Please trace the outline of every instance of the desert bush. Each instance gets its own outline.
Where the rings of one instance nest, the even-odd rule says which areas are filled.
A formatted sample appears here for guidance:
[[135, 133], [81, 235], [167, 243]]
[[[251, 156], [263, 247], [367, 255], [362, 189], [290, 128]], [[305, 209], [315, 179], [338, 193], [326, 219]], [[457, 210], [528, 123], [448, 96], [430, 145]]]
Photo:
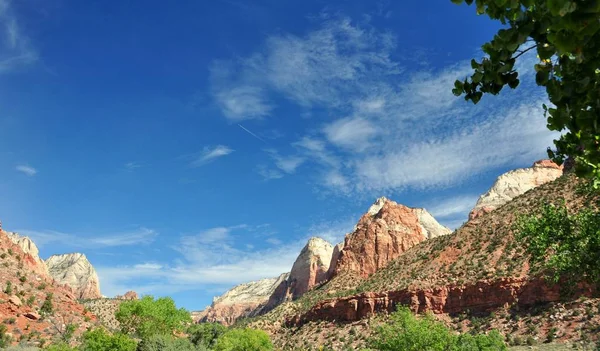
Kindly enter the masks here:
[[269, 337], [264, 331], [260, 330], [245, 328], [247, 329], [231, 329], [218, 338], [214, 348], [215, 351], [266, 351], [273, 350], [273, 346]]
[[390, 315], [390, 322], [376, 328], [374, 336], [370, 338], [369, 343], [373, 349], [384, 351], [493, 351], [507, 350], [499, 333], [494, 331], [486, 335], [484, 334], [477, 335], [465, 334], [457, 335], [441, 323], [435, 320], [431, 314], [418, 319], [407, 307], [399, 307], [397, 311]]
[[83, 336], [83, 342], [78, 350], [83, 351], [135, 351], [137, 346], [136, 341], [124, 334], [118, 333], [110, 335], [105, 329], [98, 328], [84, 333]]
[[208, 349], [203, 346], [196, 347], [190, 340], [183, 338], [176, 338], [171, 336], [161, 335], [154, 335], [143, 341], [138, 345], [137, 351], [204, 351]]
[[191, 342], [196, 346], [213, 347], [219, 337], [227, 331], [226, 327], [218, 323], [201, 323], [199, 324], [195, 324], [189, 327], [187, 333]]

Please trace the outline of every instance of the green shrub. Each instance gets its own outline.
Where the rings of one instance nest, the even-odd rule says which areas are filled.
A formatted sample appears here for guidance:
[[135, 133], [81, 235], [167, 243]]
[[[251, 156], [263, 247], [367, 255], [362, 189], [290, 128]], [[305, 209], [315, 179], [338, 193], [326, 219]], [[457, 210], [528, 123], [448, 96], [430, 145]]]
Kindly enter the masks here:
[[441, 323], [437, 321], [430, 314], [418, 319], [407, 307], [399, 307], [397, 312], [390, 315], [390, 323], [376, 327], [375, 334], [369, 341], [371, 347], [377, 350], [386, 351], [468, 351], [495, 351], [506, 350], [506, 347], [499, 333], [494, 331], [487, 335], [474, 335], [467, 334], [457, 335]]
[[44, 349], [46, 350], [44, 351], [77, 351], [79, 350], [75, 347], [72, 347], [67, 344], [68, 343], [61, 342], [59, 343], [50, 345]]
[[266, 351], [273, 350], [273, 346], [269, 337], [264, 331], [246, 328], [247, 329], [231, 329], [218, 338], [213, 351]]
[[7, 328], [5, 325], [1, 324], [0, 325], [0, 348], [2, 348], [6, 347], [10, 344], [11, 340], [10, 336], [7, 333]]
[[12, 294], [12, 282], [8, 281], [6, 282], [6, 286], [4, 290], [4, 293], [8, 294], [8, 295]]
[[121, 328], [124, 333], [144, 339], [148, 338], [154, 335], [171, 335], [175, 332], [180, 332], [184, 331], [186, 324], [191, 323], [191, 318], [189, 312], [182, 308], [178, 310], [172, 298], [167, 297], [154, 300], [153, 296], [144, 296], [142, 299], [124, 302], [119, 305], [119, 309], [115, 315], [116, 319], [120, 322]]
[[208, 350], [204, 346], [196, 347], [192, 342], [187, 339], [183, 338], [175, 338], [170, 336], [162, 335], [154, 335], [143, 341], [138, 345], [137, 351], [195, 351]]
[[41, 307], [40, 308], [40, 313], [44, 314], [45, 315], [50, 315], [52, 314], [54, 310], [53, 309], [52, 298], [53, 300], [53, 293], [48, 293]]
[[126, 335], [119, 333], [111, 335], [103, 329], [100, 328], [88, 331], [83, 334], [83, 342], [80, 347], [80, 351], [135, 351], [137, 346], [137, 342]]
[[199, 324], [195, 324], [189, 327], [187, 333], [191, 342], [197, 346], [201, 345], [208, 348], [213, 347], [219, 337], [227, 331], [226, 327], [218, 323], [201, 323]]

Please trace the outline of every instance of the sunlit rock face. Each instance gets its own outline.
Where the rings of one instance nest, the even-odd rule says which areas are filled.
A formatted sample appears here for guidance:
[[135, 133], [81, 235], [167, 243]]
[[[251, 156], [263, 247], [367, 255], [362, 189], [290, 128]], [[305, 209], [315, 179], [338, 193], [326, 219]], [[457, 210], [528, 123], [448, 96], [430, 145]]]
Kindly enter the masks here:
[[451, 230], [439, 224], [425, 209], [410, 208], [383, 197], [378, 199], [360, 219], [353, 232], [347, 235], [333, 271], [334, 276], [342, 272], [350, 272], [362, 278], [366, 277], [383, 267], [410, 248], [427, 239], [451, 233]]
[[203, 311], [192, 313], [193, 319], [198, 322], [217, 322], [226, 325], [230, 325], [240, 318], [251, 317], [259, 314], [273, 293], [280, 284], [288, 278], [289, 273], [284, 273], [278, 277], [249, 282], [250, 283], [241, 284], [229, 290], [222, 295], [214, 298], [212, 304]]
[[499, 176], [491, 188], [485, 194], [481, 195], [476, 205], [470, 213], [469, 219], [475, 219], [507, 203], [516, 197], [538, 186], [555, 180], [563, 174], [563, 167], [557, 165], [553, 162], [549, 160], [541, 160], [534, 163], [532, 167], [513, 170]]

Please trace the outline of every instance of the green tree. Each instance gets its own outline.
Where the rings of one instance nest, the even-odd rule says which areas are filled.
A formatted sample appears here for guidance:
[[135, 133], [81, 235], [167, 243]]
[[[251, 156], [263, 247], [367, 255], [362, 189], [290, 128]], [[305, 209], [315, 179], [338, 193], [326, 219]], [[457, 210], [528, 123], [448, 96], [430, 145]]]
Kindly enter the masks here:
[[533, 263], [540, 264], [549, 271], [554, 282], [558, 282], [561, 277], [566, 277], [574, 279], [583, 279], [600, 285], [600, 211], [589, 209], [583, 209], [575, 213], [570, 213], [565, 205], [543, 204], [540, 215], [528, 215], [520, 218], [516, 224], [516, 234], [518, 239], [524, 243]]
[[188, 324], [192, 322], [189, 312], [182, 308], [178, 309], [172, 299], [168, 297], [155, 299], [151, 296], [145, 296], [140, 299], [121, 303], [118, 310], [115, 315], [117, 320], [120, 322], [121, 328], [124, 333], [145, 339], [153, 335], [171, 335], [175, 332], [183, 332]]
[[470, 78], [455, 82], [454, 94], [476, 103], [487, 93], [497, 95], [506, 84], [513, 89], [519, 85], [519, 74], [515, 68], [516, 60], [527, 51], [536, 50], [539, 60], [535, 67], [537, 84], [544, 87], [553, 106], [544, 106], [549, 130], [565, 132], [555, 141], [556, 151], [548, 150], [549, 156], [560, 164], [570, 157], [574, 158], [577, 174], [594, 177], [596, 188], [600, 183], [600, 1], [593, 0], [450, 0], [457, 4], [465, 3], [469, 5], [475, 3], [477, 14], [484, 14], [504, 25], [491, 40], [481, 47], [487, 56], [480, 61], [472, 60], [471, 65], [474, 71]]
[[102, 328], [99, 328], [83, 333], [83, 341], [80, 347], [80, 351], [135, 351], [137, 346], [137, 342], [125, 334], [117, 333], [112, 335]]
[[190, 340], [183, 338], [178, 338], [170, 336], [162, 335], [154, 335], [143, 341], [138, 345], [137, 351], [204, 351], [208, 349], [203, 346], [196, 347]]
[[216, 351], [266, 351], [273, 350], [273, 346], [269, 337], [264, 331], [246, 328], [247, 329], [231, 329], [218, 338], [213, 349]]
[[418, 319], [407, 307], [399, 307], [397, 311], [391, 314], [389, 322], [376, 328], [375, 335], [368, 341], [373, 349], [384, 351], [496, 351], [507, 350], [503, 340], [498, 332], [494, 331], [486, 335], [478, 335], [474, 336], [467, 334], [457, 335], [435, 319], [430, 314]]
[[227, 331], [226, 327], [218, 323], [201, 323], [199, 324], [195, 324], [189, 327], [187, 333], [191, 342], [196, 346], [201, 345], [208, 348], [213, 347], [219, 337]]

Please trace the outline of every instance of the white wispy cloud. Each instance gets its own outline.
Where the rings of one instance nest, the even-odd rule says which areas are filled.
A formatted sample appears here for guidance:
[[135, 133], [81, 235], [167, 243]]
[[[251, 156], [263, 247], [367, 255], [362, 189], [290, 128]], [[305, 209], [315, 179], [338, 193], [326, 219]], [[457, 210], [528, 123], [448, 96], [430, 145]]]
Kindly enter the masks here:
[[23, 34], [19, 25], [17, 17], [13, 11], [11, 6], [11, 2], [7, 0], [0, 0], [0, 74], [11, 72], [36, 61], [38, 57], [36, 51], [33, 49], [27, 36]]
[[218, 158], [231, 154], [234, 150], [226, 146], [222, 145], [218, 145], [213, 147], [205, 147], [203, 151], [192, 161], [190, 163], [190, 167], [199, 167], [213, 161]]
[[475, 194], [470, 195], [462, 195], [450, 198], [434, 200], [430, 201], [430, 205], [425, 207], [435, 218], [445, 218], [459, 216], [466, 217], [470, 211], [475, 205], [479, 196]]
[[292, 174], [295, 173], [297, 168], [305, 162], [305, 158], [295, 155], [281, 156], [277, 150], [272, 149], [268, 149], [264, 151], [266, 151], [271, 157], [274, 161], [277, 168], [282, 171], [288, 174]]
[[377, 130], [373, 124], [364, 118], [359, 118], [354, 117], [348, 118], [339, 119], [328, 125], [324, 128], [324, 132], [327, 138], [332, 144], [351, 151], [361, 152], [368, 148], [370, 143], [371, 138], [377, 134]]
[[94, 249], [99, 248], [126, 246], [142, 244], [148, 244], [153, 242], [158, 233], [151, 229], [142, 227], [135, 230], [121, 232], [101, 235], [89, 234], [73, 234], [50, 230], [46, 231], [28, 230], [27, 229], [17, 230], [18, 233], [29, 237], [35, 242], [37, 246], [42, 247], [49, 244], [61, 244], [62, 246], [76, 248], [90, 248]]
[[141, 163], [137, 162], [129, 162], [124, 165], [125, 169], [129, 171], [133, 171], [137, 169], [142, 167], [143, 166]]
[[468, 214], [475, 205], [479, 196], [476, 194], [464, 194], [446, 198], [429, 200], [425, 207], [435, 218], [437, 221], [451, 229], [456, 229], [468, 220]]
[[189, 290], [210, 289], [217, 287], [229, 288], [235, 285], [253, 280], [276, 277], [280, 274], [290, 270], [297, 256], [310, 237], [319, 236], [334, 244], [340, 242], [346, 233], [351, 231], [356, 219], [341, 222], [316, 224], [308, 229], [307, 234], [297, 239], [285, 242], [277, 237], [270, 236], [265, 240], [270, 247], [260, 249], [240, 243], [240, 237], [255, 235], [269, 227], [241, 225], [206, 229], [196, 234], [182, 236], [171, 248], [181, 254], [178, 258], [168, 263], [154, 262], [143, 262], [127, 266], [97, 266], [96, 269], [102, 282], [102, 292], [110, 297], [133, 289], [139, 293], [166, 294]]
[[[324, 20], [320, 27], [303, 35], [279, 34], [270, 36], [252, 55], [222, 64], [230, 75], [221, 75], [214, 89], [226, 95], [237, 87], [256, 86], [256, 98], [272, 107], [271, 96], [283, 97], [298, 107], [298, 115], [325, 110], [329, 116], [339, 116], [322, 122], [320, 130], [311, 129], [291, 145], [298, 149], [303, 164], [310, 164], [314, 175], [320, 178], [315, 183], [344, 194], [369, 193], [450, 187], [464, 182], [480, 173], [499, 167], [527, 164], [545, 156], [545, 151], [557, 134], [548, 131], [541, 106], [546, 100], [543, 90], [536, 86], [531, 67], [536, 60], [535, 55], [523, 55], [517, 65], [521, 71], [521, 85], [516, 92], [507, 88], [498, 96], [486, 96], [476, 107], [451, 93], [454, 80], [466, 77], [471, 71], [469, 61], [456, 62], [445, 67], [422, 67], [415, 71], [406, 71], [403, 66], [405, 62], [395, 58], [406, 56], [395, 44], [402, 42], [392, 34], [377, 29], [370, 24], [337, 17]], [[271, 178], [278, 178], [287, 173], [277, 158], [272, 158], [277, 171], [265, 166], [258, 171]], [[273, 110], [263, 109], [262, 117], [272, 114]], [[289, 170], [296, 170], [295, 164], [291, 162]]]
[[18, 171], [28, 176], [33, 176], [37, 174], [39, 172], [35, 168], [28, 165], [18, 165], [14, 168]]

